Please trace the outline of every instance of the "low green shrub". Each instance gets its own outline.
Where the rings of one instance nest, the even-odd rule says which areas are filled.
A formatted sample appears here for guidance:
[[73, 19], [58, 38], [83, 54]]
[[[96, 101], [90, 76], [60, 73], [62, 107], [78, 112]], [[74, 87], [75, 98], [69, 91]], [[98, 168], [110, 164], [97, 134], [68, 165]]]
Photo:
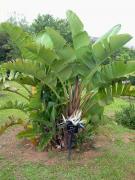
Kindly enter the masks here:
[[131, 104], [125, 107], [123, 107], [123, 109], [119, 112], [116, 113], [116, 122], [123, 125], [124, 126], [125, 126], [131, 129], [135, 129], [135, 105], [133, 104]]

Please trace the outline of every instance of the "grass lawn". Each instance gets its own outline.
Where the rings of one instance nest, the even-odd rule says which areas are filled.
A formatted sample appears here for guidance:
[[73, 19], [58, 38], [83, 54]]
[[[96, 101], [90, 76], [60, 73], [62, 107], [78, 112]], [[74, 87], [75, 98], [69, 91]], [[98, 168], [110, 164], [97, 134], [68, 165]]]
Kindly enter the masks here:
[[[135, 180], [135, 141], [128, 136], [135, 135], [135, 131], [128, 129], [116, 124], [111, 118], [110, 114], [120, 110], [122, 106], [125, 106], [129, 104], [129, 102], [125, 100], [119, 99], [115, 99], [114, 103], [106, 107], [105, 111], [105, 115], [109, 115], [108, 116], [103, 124], [99, 127], [98, 132], [98, 136], [103, 136], [107, 138], [107, 144], [100, 147], [96, 147], [94, 151], [100, 154], [99, 156], [89, 157], [85, 159], [78, 155], [74, 156], [71, 161], [66, 161], [66, 154], [59, 152], [56, 153], [50, 152], [50, 160], [57, 159], [57, 163], [53, 163], [47, 164], [42, 161], [36, 162], [26, 161], [20, 161], [17, 157], [13, 158], [9, 158], [0, 154], [0, 180], [48, 180], [46, 179], [53, 180]], [[17, 116], [25, 117], [25, 114], [19, 111], [13, 110], [9, 110], [5, 111], [0, 111], [0, 123], [4, 122], [8, 117], [9, 115], [14, 114]], [[17, 97], [16, 95], [11, 96], [10, 94], [7, 95], [4, 91], [3, 94], [0, 98], [0, 104], [13, 99], [18, 99], [25, 102], [24, 98]], [[26, 94], [25, 90], [22, 91]]]
[[128, 106], [130, 103], [129, 99], [124, 100], [126, 99], [114, 98], [114, 102], [111, 104], [105, 107], [104, 114], [107, 115], [111, 114], [112, 112], [112, 114], [121, 110], [122, 108], [123, 107]]

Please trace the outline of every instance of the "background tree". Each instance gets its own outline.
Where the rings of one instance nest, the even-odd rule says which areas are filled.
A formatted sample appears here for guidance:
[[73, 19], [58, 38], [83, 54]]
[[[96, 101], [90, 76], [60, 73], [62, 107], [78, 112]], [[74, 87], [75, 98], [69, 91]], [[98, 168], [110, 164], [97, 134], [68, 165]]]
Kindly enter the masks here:
[[7, 61], [14, 59], [15, 59], [20, 56], [20, 54], [19, 50], [15, 44], [11, 41], [8, 35], [4, 32], [0, 32], [0, 62]]
[[35, 19], [30, 28], [30, 31], [36, 33], [40, 32], [46, 29], [44, 28], [46, 27], [50, 27], [58, 31], [59, 31], [59, 32], [64, 38], [68, 43], [72, 43], [71, 32], [70, 30], [68, 21], [65, 19], [54, 18], [52, 15], [46, 14], [48, 15], [37, 15], [39, 16]]
[[1, 32], [0, 35], [0, 61], [5, 61], [7, 58], [7, 54], [8, 54], [10, 50], [8, 44], [8, 36], [7, 38], [6, 33]]
[[7, 21], [8, 22], [20, 27], [25, 31], [29, 32], [30, 31], [30, 27], [28, 22], [27, 21], [25, 16], [17, 13], [15, 11]]

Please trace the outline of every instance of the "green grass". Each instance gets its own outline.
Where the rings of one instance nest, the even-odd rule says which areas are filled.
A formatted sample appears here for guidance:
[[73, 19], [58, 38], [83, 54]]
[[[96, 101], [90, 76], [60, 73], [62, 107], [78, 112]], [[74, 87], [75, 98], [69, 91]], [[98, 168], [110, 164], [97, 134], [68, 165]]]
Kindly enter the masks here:
[[121, 125], [119, 125], [112, 120], [113, 119], [108, 119], [108, 122], [106, 124], [99, 126], [97, 130], [97, 134], [101, 135], [99, 134], [101, 134], [109, 138], [110, 139], [115, 138], [117, 140], [122, 139], [122, 136], [126, 133], [135, 133], [135, 131], [131, 129], [129, 129], [125, 127], [124, 127]]
[[130, 102], [129, 99], [126, 100], [118, 98], [114, 98], [114, 102], [111, 104], [106, 106], [104, 112], [104, 113], [108, 115], [108, 114], [113, 113], [114, 113], [121, 110], [122, 108], [123, 107], [128, 106]]
[[27, 117], [27, 115], [23, 112], [18, 110], [12, 109], [14, 110], [1, 110], [0, 113], [0, 125], [4, 124], [10, 116], [12, 116], [17, 119], [19, 118], [24, 119], [28, 118]]

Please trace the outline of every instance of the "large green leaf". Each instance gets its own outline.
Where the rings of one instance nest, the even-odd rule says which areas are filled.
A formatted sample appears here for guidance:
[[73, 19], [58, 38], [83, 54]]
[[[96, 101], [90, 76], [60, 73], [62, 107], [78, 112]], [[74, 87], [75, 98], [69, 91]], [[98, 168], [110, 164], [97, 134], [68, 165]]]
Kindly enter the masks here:
[[51, 132], [49, 132], [45, 134], [40, 137], [40, 141], [37, 148], [38, 148], [39, 151], [44, 151], [45, 148], [51, 140], [53, 136]]
[[90, 38], [87, 33], [88, 32], [84, 31], [78, 34], [73, 38], [74, 48], [77, 49], [81, 48], [82, 47], [86, 47], [90, 45]]
[[38, 64], [34, 63], [30, 61], [25, 61], [19, 60], [17, 61], [5, 63], [1, 66], [9, 70], [13, 70], [19, 72], [24, 73], [24, 74], [32, 76], [43, 84], [46, 84], [50, 89], [50, 90], [54, 92], [57, 97], [58, 97], [58, 93], [55, 91], [55, 87], [57, 82], [56, 83], [57, 77], [53, 74], [55, 73], [52, 73], [46, 74], [45, 69], [44, 71], [43, 67]]
[[71, 31], [73, 36], [75, 36], [79, 34], [83, 31], [83, 25], [81, 21], [78, 17], [73, 11], [69, 10], [68, 12], [67, 10], [66, 16], [67, 14], [68, 23], [69, 21]]
[[92, 50], [96, 60], [102, 60], [108, 57], [109, 53], [108, 55], [108, 51], [109, 50], [105, 49], [104, 45], [100, 40], [99, 42], [92, 45]]
[[109, 38], [107, 37], [103, 42], [103, 40], [95, 42], [92, 46], [92, 50], [95, 57], [95, 60], [96, 58], [98, 62], [99, 60], [101, 61], [105, 59], [111, 55], [113, 54], [111, 53], [113, 53], [124, 45], [130, 40], [131, 40], [132, 36], [128, 34], [120, 34], [118, 35], [113, 35], [109, 36]]
[[26, 45], [26, 44], [31, 42], [32, 44], [33, 40], [32, 36], [31, 36], [27, 33], [23, 31], [21, 27], [16, 26], [10, 23], [2, 23], [0, 26], [0, 31], [4, 31], [17, 46], [20, 50], [21, 52], [23, 49]]
[[9, 119], [7, 119], [7, 121], [1, 124], [0, 127], [0, 135], [3, 134], [6, 129], [14, 125], [19, 124], [24, 126], [26, 122], [24, 121], [26, 120], [18, 119], [17, 119], [13, 117], [9, 117]]
[[101, 101], [104, 102], [104, 107], [106, 104], [110, 104], [112, 101], [114, 96], [115, 97], [126, 96], [130, 96], [132, 93], [132, 96], [135, 96], [135, 89], [130, 83], [126, 83], [126, 80], [125, 82], [121, 80], [121, 81], [116, 82], [112, 82], [111, 84], [106, 85], [106, 87], [99, 88], [101, 89], [98, 92], [98, 93], [100, 97], [100, 103]]
[[115, 35], [111, 36], [109, 42], [111, 51], [113, 52], [120, 48], [121, 47], [128, 42], [128, 41], [132, 39], [132, 36], [128, 34], [118, 34], [120, 35]]
[[[81, 59], [82, 55], [83, 57], [87, 52], [91, 51], [91, 46], [90, 48], [91, 42], [90, 37], [88, 35], [86, 31], [84, 31], [83, 25], [81, 21], [75, 13], [71, 11], [68, 11], [67, 14], [67, 18], [70, 25], [71, 33], [72, 31], [73, 43], [74, 47], [77, 52], [77, 50], [80, 51], [82, 47], [83, 49], [82, 53], [83, 52], [84, 53], [79, 54], [79, 53], [77, 54], [77, 58]], [[81, 55], [80, 58], [78, 55]]]
[[28, 104], [25, 103], [25, 104], [22, 102], [17, 101], [13, 102], [12, 101], [8, 101], [8, 102], [5, 103], [7, 104], [0, 105], [0, 110], [13, 109], [17, 109], [22, 111], [26, 113], [28, 108]]
[[51, 38], [47, 33], [48, 32], [42, 31], [39, 33], [38, 33], [35, 39], [38, 44], [45, 47], [45, 48], [49, 49], [53, 49], [54, 45], [53, 47], [53, 42]]
[[104, 48], [103, 52], [103, 54], [105, 49], [105, 53], [107, 53], [107, 49], [109, 49], [110, 48], [108, 43], [110, 38], [112, 35], [116, 35], [120, 30], [121, 29], [121, 25], [119, 24], [113, 27], [106, 33], [97, 40], [96, 41], [93, 45], [93, 49], [96, 50], [96, 48], [99, 48], [100, 50], [100, 54], [103, 47]]
[[74, 62], [76, 58], [76, 55], [74, 49], [71, 47], [64, 47], [63, 49], [57, 50], [57, 53], [60, 59], [64, 59], [62, 60], [65, 61], [69, 63], [70, 62]]
[[36, 131], [34, 129], [30, 128], [28, 129], [26, 129], [22, 131], [17, 134], [17, 138], [22, 139], [20, 138], [25, 138], [32, 139], [36, 137], [37, 135]]
[[67, 80], [69, 80], [70, 76], [71, 78], [72, 73], [72, 69], [70, 65], [66, 67], [58, 73], [58, 78], [60, 78], [63, 82]]
[[116, 25], [113, 27], [106, 33], [98, 39], [95, 43], [96, 44], [98, 42], [104, 41], [105, 40], [110, 37], [110, 36], [115, 35], [120, 31], [121, 27], [121, 25], [119, 24], [117, 25]]
[[105, 81], [114, 79], [126, 76], [133, 73], [134, 71], [135, 73], [135, 61], [129, 61], [126, 63], [123, 61], [116, 61], [118, 62], [114, 62], [110, 64], [104, 66], [101, 71], [101, 77], [103, 77]]
[[41, 109], [42, 105], [41, 98], [41, 93], [42, 87], [39, 85], [37, 85], [36, 88], [36, 93], [31, 96], [29, 105], [29, 109], [32, 110], [37, 110]]
[[135, 72], [135, 61], [129, 61], [126, 63], [123, 61], [116, 61], [110, 64], [105, 65], [95, 73], [92, 80], [93, 82], [94, 87], [103, 86], [114, 80], [114, 81], [120, 78], [129, 76], [131, 74]]
[[18, 77], [17, 77], [14, 79], [12, 80], [14, 80], [20, 84], [23, 85], [24, 84], [34, 86], [39, 82], [35, 80], [33, 76], [31, 76], [23, 74], [19, 74]]
[[46, 30], [47, 33], [50, 37], [53, 43], [54, 47], [54, 48], [59, 49], [63, 48], [66, 43], [65, 39], [59, 34], [60, 33], [51, 28], [47, 27]]
[[28, 59], [41, 63], [48, 65], [52, 64], [53, 61], [58, 58], [58, 57], [54, 51], [55, 50], [48, 49], [43, 46], [39, 45], [41, 46], [37, 46], [36, 44], [30, 44], [26, 46], [27, 51], [26, 51], [22, 54], [24, 55], [26, 59]]
[[12, 70], [23, 73], [27, 75], [30, 75], [38, 79], [39, 80], [44, 80], [46, 76], [46, 75], [45, 71], [42, 70], [40, 66], [39, 68], [39, 64], [38, 66], [37, 64], [30, 61], [27, 61], [17, 60], [13, 62], [10, 62], [2, 64], [2, 68], [3, 67], [9, 70]]

